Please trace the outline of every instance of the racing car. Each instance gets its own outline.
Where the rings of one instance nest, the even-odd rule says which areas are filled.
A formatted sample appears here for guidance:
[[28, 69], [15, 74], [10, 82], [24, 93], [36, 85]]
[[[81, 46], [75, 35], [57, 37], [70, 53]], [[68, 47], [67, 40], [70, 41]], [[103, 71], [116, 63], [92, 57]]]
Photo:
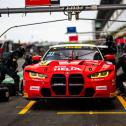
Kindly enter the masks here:
[[95, 98], [110, 99], [116, 96], [116, 84], [115, 80], [116, 76], [115, 71], [115, 65], [110, 61], [116, 58], [112, 55], [105, 55], [103, 56], [99, 49], [96, 45], [86, 44], [61, 44], [63, 45], [59, 45], [51, 46], [49, 49], [41, 59], [40, 56], [34, 56], [34, 59], [38, 59], [40, 61], [36, 64], [29, 65], [24, 68], [23, 81], [24, 94], [24, 98], [31, 100], [32, 99], [36, 100], [40, 99], [59, 98]]

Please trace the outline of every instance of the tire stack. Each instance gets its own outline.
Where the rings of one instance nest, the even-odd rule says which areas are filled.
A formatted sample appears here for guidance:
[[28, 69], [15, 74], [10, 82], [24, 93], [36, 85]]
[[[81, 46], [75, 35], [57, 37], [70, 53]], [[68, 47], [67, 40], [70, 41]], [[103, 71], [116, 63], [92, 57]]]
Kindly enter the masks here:
[[0, 101], [8, 101], [10, 96], [16, 96], [17, 90], [16, 88], [18, 87], [14, 84], [10, 83], [2, 83], [4, 84], [0, 84]]
[[9, 89], [6, 85], [0, 85], [0, 101], [8, 101], [10, 96]]
[[11, 83], [5, 83], [7, 84], [3, 84], [8, 88], [10, 96], [16, 96], [16, 92], [17, 88], [16, 90], [16, 85]]

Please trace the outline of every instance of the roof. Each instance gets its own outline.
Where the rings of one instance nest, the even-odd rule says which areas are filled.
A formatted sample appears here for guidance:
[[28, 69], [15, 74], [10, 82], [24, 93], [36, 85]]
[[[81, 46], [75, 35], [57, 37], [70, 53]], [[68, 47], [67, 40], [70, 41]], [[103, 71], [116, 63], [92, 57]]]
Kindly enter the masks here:
[[[106, 19], [104, 21], [102, 20], [103, 21], [97, 20], [96, 21], [96, 22], [100, 22], [101, 25], [100, 28], [96, 28], [96, 30], [102, 29], [110, 18], [115, 10], [99, 10], [97, 15], [96, 19]], [[100, 6], [101, 5], [103, 5], [112, 4], [110, 5], [115, 4], [121, 4], [119, 3], [123, 0], [101, 0]]]

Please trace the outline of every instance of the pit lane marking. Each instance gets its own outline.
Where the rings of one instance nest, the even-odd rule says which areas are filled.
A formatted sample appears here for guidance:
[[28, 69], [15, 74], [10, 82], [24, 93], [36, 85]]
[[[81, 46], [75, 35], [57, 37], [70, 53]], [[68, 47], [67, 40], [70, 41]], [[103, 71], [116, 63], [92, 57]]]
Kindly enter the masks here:
[[122, 96], [117, 96], [118, 99], [126, 111], [126, 102]]
[[112, 115], [121, 115], [119, 114], [123, 115], [122, 114], [125, 115], [126, 115], [126, 112], [110, 112], [112, 111], [104, 112], [98, 112], [91, 111], [87, 112], [58, 112], [55, 114], [60, 115], [109, 115], [107, 114]]
[[37, 102], [35, 101], [31, 101], [17, 114], [22, 115], [28, 112], [28, 110]]
[[112, 115], [117, 115], [124, 114], [125, 116], [126, 112], [110, 112], [112, 111], [108, 112], [110, 111], [104, 112], [100, 112], [90, 111], [88, 112], [58, 112], [55, 114], [60, 115], [109, 115], [107, 114]]

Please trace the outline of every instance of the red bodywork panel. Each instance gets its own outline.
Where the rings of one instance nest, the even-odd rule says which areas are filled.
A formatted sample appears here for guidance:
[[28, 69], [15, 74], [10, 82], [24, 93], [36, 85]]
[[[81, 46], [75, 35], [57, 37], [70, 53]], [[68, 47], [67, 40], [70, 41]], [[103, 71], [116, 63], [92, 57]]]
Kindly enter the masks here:
[[[112, 63], [101, 60], [62, 60], [58, 61], [54, 60], [55, 61], [42, 61], [39, 63], [34, 65], [30, 65], [24, 68], [24, 77], [23, 81], [24, 89], [24, 97], [25, 97], [29, 99], [48, 98], [99, 98], [110, 98], [114, 96], [115, 96], [116, 85], [115, 82], [115, 67]], [[102, 71], [109, 71], [109, 73], [106, 77], [102, 77], [96, 78], [93, 75], [91, 79], [92, 74], [101, 72]], [[32, 76], [33, 75], [29, 73], [32, 72], [36, 74]], [[101, 76], [105, 74], [103, 73], [98, 75]], [[43, 75], [40, 74], [45, 74]]]

